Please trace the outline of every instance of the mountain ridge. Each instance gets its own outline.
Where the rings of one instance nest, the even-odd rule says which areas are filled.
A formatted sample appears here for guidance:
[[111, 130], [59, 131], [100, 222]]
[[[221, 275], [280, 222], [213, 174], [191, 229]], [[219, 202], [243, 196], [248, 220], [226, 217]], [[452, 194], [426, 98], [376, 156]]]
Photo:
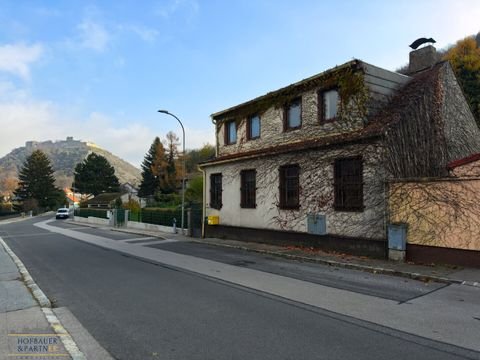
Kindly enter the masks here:
[[139, 185], [141, 178], [141, 170], [117, 156], [93, 143], [79, 140], [74, 140], [73, 137], [67, 137], [66, 140], [28, 141], [21, 147], [16, 148], [0, 159], [0, 192], [12, 192], [12, 179], [18, 179], [18, 173], [27, 157], [34, 151], [38, 149], [44, 151], [51, 161], [57, 186], [62, 188], [71, 186], [73, 179], [74, 167], [81, 162], [92, 152], [105, 157], [115, 169], [115, 173], [121, 184], [125, 183], [129, 183], [133, 185]]

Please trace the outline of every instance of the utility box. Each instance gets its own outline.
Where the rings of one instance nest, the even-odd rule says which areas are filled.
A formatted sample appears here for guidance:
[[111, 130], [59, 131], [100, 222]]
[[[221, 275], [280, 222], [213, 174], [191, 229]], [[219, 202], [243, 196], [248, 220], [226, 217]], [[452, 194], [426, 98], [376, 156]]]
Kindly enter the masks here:
[[307, 217], [307, 232], [311, 234], [321, 235], [325, 235], [326, 233], [326, 217], [325, 215], [317, 214], [308, 214]]
[[388, 224], [388, 255], [390, 260], [399, 261], [404, 261], [406, 256], [407, 232], [407, 224], [399, 223], [401, 224]]
[[208, 225], [218, 225], [219, 223], [219, 216], [208, 216]]

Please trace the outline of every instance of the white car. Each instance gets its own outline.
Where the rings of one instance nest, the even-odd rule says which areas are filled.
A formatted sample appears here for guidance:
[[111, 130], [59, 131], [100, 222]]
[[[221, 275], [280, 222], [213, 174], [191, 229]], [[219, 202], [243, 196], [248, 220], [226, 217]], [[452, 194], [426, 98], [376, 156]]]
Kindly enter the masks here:
[[56, 219], [64, 219], [69, 218], [70, 214], [70, 210], [67, 208], [59, 208], [56, 213]]

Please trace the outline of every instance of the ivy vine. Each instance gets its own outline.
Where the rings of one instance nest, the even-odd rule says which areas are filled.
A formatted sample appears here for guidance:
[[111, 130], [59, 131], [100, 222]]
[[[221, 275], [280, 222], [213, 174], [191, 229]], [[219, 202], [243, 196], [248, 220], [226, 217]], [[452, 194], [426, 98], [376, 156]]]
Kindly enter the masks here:
[[343, 118], [347, 116], [348, 110], [353, 103], [357, 113], [366, 116], [367, 112], [367, 103], [369, 98], [369, 94], [364, 81], [364, 74], [357, 62], [331, 70], [322, 75], [313, 77], [296, 84], [291, 85], [279, 90], [272, 92], [239, 106], [239, 107], [217, 117], [216, 120], [235, 120], [238, 126], [243, 119], [256, 114], [261, 116], [265, 111], [272, 107], [276, 109], [283, 108], [296, 98], [301, 94], [315, 89], [320, 90], [332, 88], [337, 88], [339, 93], [340, 98], [339, 117]]

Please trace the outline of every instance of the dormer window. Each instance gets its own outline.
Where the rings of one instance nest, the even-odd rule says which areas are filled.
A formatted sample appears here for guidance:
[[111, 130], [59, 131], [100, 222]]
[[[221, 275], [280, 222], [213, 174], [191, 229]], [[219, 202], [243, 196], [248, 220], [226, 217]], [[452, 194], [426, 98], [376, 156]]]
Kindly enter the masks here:
[[301, 126], [302, 120], [301, 116], [302, 112], [301, 105], [301, 98], [299, 97], [290, 102], [285, 108], [284, 119], [284, 131], [300, 128]]
[[321, 91], [318, 95], [318, 104], [319, 118], [320, 122], [325, 122], [332, 121], [336, 119], [338, 113], [339, 95], [337, 89], [330, 89], [332, 90]]
[[237, 140], [237, 128], [235, 120], [225, 122], [225, 143], [226, 145], [235, 144]]

